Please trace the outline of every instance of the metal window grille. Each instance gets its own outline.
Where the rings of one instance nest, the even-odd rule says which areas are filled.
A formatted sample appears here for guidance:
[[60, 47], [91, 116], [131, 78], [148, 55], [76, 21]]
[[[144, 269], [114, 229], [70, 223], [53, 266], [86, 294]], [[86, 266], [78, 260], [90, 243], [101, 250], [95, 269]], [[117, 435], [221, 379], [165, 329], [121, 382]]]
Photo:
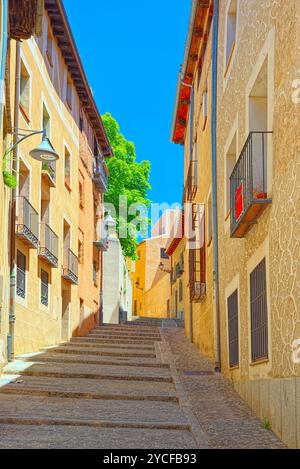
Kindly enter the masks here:
[[49, 278], [48, 273], [42, 270], [41, 273], [41, 302], [44, 306], [48, 307], [49, 303]]
[[254, 362], [261, 359], [268, 359], [268, 317], [267, 302], [266, 279], [266, 261], [264, 258], [263, 260], [250, 275], [250, 288], [251, 310], [251, 335], [252, 361]]
[[25, 299], [26, 295], [26, 256], [24, 255], [19, 251], [17, 253], [17, 279], [16, 277], [17, 283], [17, 295], [22, 298]]
[[238, 289], [228, 298], [228, 332], [229, 338], [228, 336], [229, 346], [229, 361], [230, 367], [239, 366], [239, 329], [238, 306]]

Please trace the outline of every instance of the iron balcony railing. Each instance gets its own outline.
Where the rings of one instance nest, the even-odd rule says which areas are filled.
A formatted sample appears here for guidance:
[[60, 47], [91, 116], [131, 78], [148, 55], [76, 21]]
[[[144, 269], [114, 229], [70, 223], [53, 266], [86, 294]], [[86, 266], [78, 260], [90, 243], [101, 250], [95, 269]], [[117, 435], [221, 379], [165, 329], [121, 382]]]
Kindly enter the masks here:
[[75, 285], [78, 285], [78, 258], [70, 249], [66, 249], [64, 253], [63, 273], [62, 275], [64, 279]]
[[56, 268], [58, 267], [58, 237], [50, 227], [45, 223], [40, 224], [40, 240], [39, 257], [43, 258], [47, 263]]
[[93, 181], [95, 185], [100, 192], [107, 192], [108, 188], [108, 176], [104, 168], [104, 163], [103, 159], [99, 156], [94, 157], [93, 172]]
[[183, 274], [184, 273], [184, 269], [181, 263], [181, 262], [177, 264], [176, 265], [175, 270], [176, 278], [180, 278]]
[[[244, 237], [251, 228], [267, 204], [272, 202], [268, 199], [267, 186], [267, 165], [268, 143], [269, 138], [272, 132], [251, 132], [248, 137], [243, 149], [230, 178], [230, 196], [231, 218], [231, 233], [232, 237]], [[240, 225], [244, 223], [245, 227]]]
[[18, 197], [18, 214], [16, 228], [16, 236], [23, 239], [24, 242], [34, 248], [38, 248], [39, 240], [39, 217], [38, 213], [29, 202], [26, 197]]
[[206, 248], [205, 239], [205, 206], [202, 204], [193, 204], [192, 209], [192, 229], [194, 234], [193, 238], [189, 240], [189, 248], [188, 252], [189, 256], [189, 281], [190, 303], [199, 303], [205, 298], [206, 294], [206, 253], [205, 246]]
[[194, 199], [196, 195], [198, 188], [198, 177], [197, 173], [198, 167], [198, 162], [195, 160], [191, 160], [190, 163], [186, 179], [186, 182], [184, 192], [184, 196], [185, 202], [192, 202]]

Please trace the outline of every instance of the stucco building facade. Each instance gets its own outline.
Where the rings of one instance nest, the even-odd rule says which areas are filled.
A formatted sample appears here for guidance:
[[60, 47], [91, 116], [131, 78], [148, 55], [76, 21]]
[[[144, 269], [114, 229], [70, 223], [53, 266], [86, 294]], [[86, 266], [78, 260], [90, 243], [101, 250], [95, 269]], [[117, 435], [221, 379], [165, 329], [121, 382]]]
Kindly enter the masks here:
[[[14, 158], [18, 163], [15, 174], [17, 183], [16, 194], [15, 259], [16, 287], [14, 292], [15, 308], [13, 317], [7, 298], [1, 312], [1, 331], [3, 343], [3, 362], [7, 361], [7, 337], [11, 336], [14, 354], [37, 351], [42, 347], [68, 340], [73, 334], [80, 334], [93, 326], [98, 317], [100, 294], [100, 284], [93, 281], [93, 259], [97, 260], [96, 266], [98, 279], [101, 274], [99, 249], [95, 248], [98, 214], [101, 218], [102, 189], [98, 187], [97, 179], [99, 168], [105, 173], [103, 157], [113, 155], [87, 81], [62, 3], [57, 0], [45, 2], [45, 10], [40, 10], [40, 2], [32, 2], [32, 8], [39, 7], [35, 13], [39, 19], [39, 34], [34, 27], [26, 40], [21, 43], [10, 37], [8, 55], [8, 71], [6, 78], [5, 109], [3, 127], [11, 135], [13, 125], [26, 133], [45, 128], [46, 136], [60, 158], [54, 163], [42, 163], [32, 159], [29, 152], [40, 143], [40, 135], [31, 137], [18, 145]], [[1, 230], [1, 251], [12, 253], [8, 241], [14, 233], [9, 229], [9, 214], [7, 208]], [[87, 260], [84, 269], [78, 270], [78, 260], [80, 241], [80, 233], [84, 234]], [[18, 26], [25, 23], [17, 15], [23, 13], [15, 7], [10, 18], [10, 26]], [[2, 177], [0, 190], [12, 201], [11, 189], [3, 188]], [[9, 270], [2, 261], [1, 266], [7, 284]], [[4, 145], [9, 146], [9, 137], [3, 134]], [[78, 288], [79, 276], [84, 277], [85, 283]], [[86, 216], [82, 217], [82, 203], [84, 199]], [[12, 164], [10, 159], [7, 167], [12, 172]], [[84, 179], [84, 186], [80, 187], [81, 175]]]
[[213, 300], [213, 248], [212, 225], [212, 201], [211, 122], [212, 87], [211, 75], [213, 2], [192, 2], [192, 10], [183, 64], [180, 71], [175, 105], [171, 139], [174, 143], [184, 145], [184, 192], [183, 196], [184, 212], [185, 245], [184, 256], [184, 304], [186, 333], [201, 350], [211, 358], [215, 359], [215, 326]]
[[217, 129], [218, 161], [218, 215], [220, 262], [220, 305], [222, 370], [261, 419], [267, 421], [278, 436], [291, 447], [299, 447], [299, 420], [300, 368], [298, 352], [300, 332], [299, 247], [300, 174], [299, 169], [300, 140], [299, 136], [300, 116], [296, 92], [300, 61], [300, 3], [296, 1], [228, 0], [220, 3], [218, 58], [218, 125]]

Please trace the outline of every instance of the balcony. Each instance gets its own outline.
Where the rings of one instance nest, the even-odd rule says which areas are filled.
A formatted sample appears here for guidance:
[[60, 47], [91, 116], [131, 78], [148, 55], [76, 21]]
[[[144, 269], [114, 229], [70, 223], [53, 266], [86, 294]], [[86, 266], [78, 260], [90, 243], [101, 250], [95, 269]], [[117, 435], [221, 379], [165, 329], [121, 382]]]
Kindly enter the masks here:
[[177, 280], [176, 276], [176, 272], [174, 268], [171, 270], [170, 279], [171, 285], [174, 285], [175, 284]]
[[108, 176], [106, 172], [104, 167], [104, 163], [103, 159], [98, 156], [94, 158], [93, 175], [93, 181], [96, 187], [101, 193], [106, 192], [107, 192], [108, 188]]
[[52, 267], [57, 268], [58, 266], [58, 237], [48, 225], [44, 223], [40, 225], [40, 234], [41, 240], [40, 238], [39, 257], [41, 258]]
[[78, 259], [73, 252], [69, 249], [67, 249], [64, 254], [64, 261], [63, 265], [62, 276], [65, 280], [74, 285], [78, 285]]
[[230, 195], [231, 217], [231, 238], [244, 238], [252, 228], [258, 221], [258, 220], [265, 210], [272, 202], [267, 193], [267, 158], [269, 139], [273, 132], [251, 132], [244, 146], [241, 154], [230, 178]]
[[187, 175], [186, 182], [184, 190], [184, 202], [192, 202], [194, 199], [196, 195], [198, 188], [198, 177], [197, 173], [198, 167], [198, 162], [195, 160], [191, 160], [193, 161], [190, 161], [189, 169]]
[[42, 167], [42, 179], [43, 179], [45, 183], [49, 185], [49, 187], [56, 187], [56, 166], [55, 162], [43, 162]]
[[176, 268], [175, 272], [176, 274], [176, 278], [178, 279], [182, 276], [184, 272], [184, 268], [181, 262], [177, 264], [176, 263]]
[[39, 216], [36, 210], [32, 206], [28, 200], [24, 197], [18, 197], [18, 213], [16, 227], [16, 237], [22, 239], [24, 243], [33, 248], [37, 249], [39, 244]]
[[192, 228], [194, 235], [189, 241], [188, 251], [189, 257], [189, 283], [190, 303], [200, 303], [205, 299], [206, 295], [206, 254], [205, 231], [205, 206], [201, 205], [193, 204], [192, 211]]
[[104, 238], [94, 241], [94, 245], [96, 249], [97, 249], [101, 252], [107, 252], [108, 250], [108, 240], [107, 238]]

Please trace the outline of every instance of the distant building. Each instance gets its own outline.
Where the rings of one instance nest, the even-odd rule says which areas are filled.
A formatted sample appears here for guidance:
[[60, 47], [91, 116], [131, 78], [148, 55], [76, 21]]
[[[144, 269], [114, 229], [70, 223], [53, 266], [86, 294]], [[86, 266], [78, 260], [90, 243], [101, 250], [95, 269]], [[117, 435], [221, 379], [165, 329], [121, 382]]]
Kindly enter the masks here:
[[185, 309], [186, 291], [185, 278], [186, 280], [184, 258], [185, 250], [184, 227], [184, 212], [179, 210], [173, 222], [173, 225], [168, 242], [166, 246], [166, 253], [169, 257], [171, 262], [171, 273], [170, 277], [171, 289], [171, 308], [170, 317], [174, 319], [185, 320]]
[[156, 224], [152, 231], [153, 236], [141, 242], [137, 249], [138, 259], [135, 264], [135, 271], [132, 277], [133, 285], [133, 317], [146, 317], [169, 318], [171, 314], [171, 287], [170, 283], [171, 265], [169, 257], [166, 253], [166, 246], [168, 241], [171, 228], [175, 215], [175, 211], [167, 211]]
[[132, 286], [131, 279], [130, 264], [124, 257], [121, 245], [116, 233], [112, 233], [108, 238], [108, 249], [103, 255], [103, 324], [118, 324], [127, 320], [131, 320], [132, 312]]

